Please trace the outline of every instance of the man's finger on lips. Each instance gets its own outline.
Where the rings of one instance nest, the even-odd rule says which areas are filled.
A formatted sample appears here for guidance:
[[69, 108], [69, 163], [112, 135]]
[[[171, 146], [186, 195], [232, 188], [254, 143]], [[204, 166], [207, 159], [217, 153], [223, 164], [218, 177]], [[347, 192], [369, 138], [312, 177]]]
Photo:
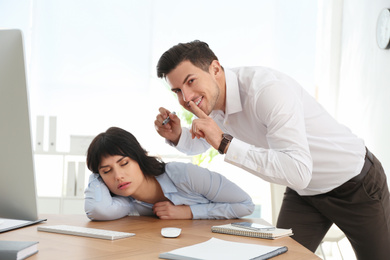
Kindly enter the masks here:
[[189, 104], [193, 113], [199, 118], [205, 118], [209, 117], [192, 101], [190, 101]]

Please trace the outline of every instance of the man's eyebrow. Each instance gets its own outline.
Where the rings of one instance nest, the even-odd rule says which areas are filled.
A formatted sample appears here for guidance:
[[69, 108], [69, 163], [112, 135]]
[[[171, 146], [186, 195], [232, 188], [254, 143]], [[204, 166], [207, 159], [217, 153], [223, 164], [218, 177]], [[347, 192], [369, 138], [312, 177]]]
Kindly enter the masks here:
[[193, 75], [194, 74], [189, 74], [184, 78], [183, 83], [183, 84], [187, 81], [189, 77]]

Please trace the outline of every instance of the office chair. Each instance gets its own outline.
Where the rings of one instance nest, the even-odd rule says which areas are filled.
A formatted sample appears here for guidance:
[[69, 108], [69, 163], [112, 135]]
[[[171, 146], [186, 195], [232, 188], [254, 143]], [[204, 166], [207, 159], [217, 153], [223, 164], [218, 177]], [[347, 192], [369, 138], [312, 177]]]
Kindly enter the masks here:
[[325, 236], [320, 245], [320, 250], [324, 260], [326, 260], [326, 256], [323, 249], [323, 243], [326, 242], [335, 242], [337, 245], [341, 258], [342, 259], [344, 259], [340, 248], [339, 243], [344, 237], [345, 239], [345, 234], [335, 225], [333, 224]]

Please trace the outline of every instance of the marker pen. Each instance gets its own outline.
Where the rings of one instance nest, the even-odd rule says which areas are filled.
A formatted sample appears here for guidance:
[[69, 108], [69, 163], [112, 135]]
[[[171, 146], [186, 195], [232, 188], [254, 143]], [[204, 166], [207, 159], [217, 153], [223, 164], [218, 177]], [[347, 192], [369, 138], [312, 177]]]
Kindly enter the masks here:
[[[168, 117], [163, 121], [162, 125], [164, 125], [170, 122], [171, 118], [170, 120], [169, 114]], [[176, 113], [174, 112], [171, 113], [176, 115]]]

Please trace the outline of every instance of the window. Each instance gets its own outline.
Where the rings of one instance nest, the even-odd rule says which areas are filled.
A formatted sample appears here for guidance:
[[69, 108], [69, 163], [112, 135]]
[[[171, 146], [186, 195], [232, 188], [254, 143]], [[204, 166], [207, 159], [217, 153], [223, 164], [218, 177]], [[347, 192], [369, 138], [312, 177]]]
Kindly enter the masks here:
[[[127, 129], [135, 135], [146, 150], [159, 154], [178, 154], [175, 149], [168, 147], [154, 129], [153, 124], [160, 105], [175, 111], [181, 110], [173, 94], [165, 88], [163, 81], [157, 78], [155, 68], [158, 59], [165, 50], [178, 43], [198, 39], [209, 43], [224, 67], [249, 66], [269, 66], [285, 72], [293, 77], [314, 95], [314, 75], [317, 2], [308, 0], [290, 1], [262, 1], [254, 0], [232, 1], [198, 1], [195, 5], [191, 2], [178, 0], [157, 1], [115, 0], [77, 1], [26, 0], [16, 3], [0, 3], [0, 23], [10, 27], [22, 28], [25, 34], [28, 65], [33, 137], [36, 137], [36, 117], [43, 116], [46, 120], [53, 115], [57, 118], [56, 152], [69, 152], [71, 135], [94, 136], [112, 126], [118, 126]], [[60, 196], [57, 186], [63, 179], [63, 159], [51, 160], [56, 166], [50, 166], [40, 154], [36, 164], [37, 170], [38, 192], [39, 196]], [[270, 211], [269, 184], [246, 172], [248, 183], [239, 184], [252, 195], [257, 205], [262, 203], [262, 213]], [[209, 167], [217, 169], [227, 166], [218, 155]], [[228, 168], [225, 173], [239, 183], [242, 175]]]

